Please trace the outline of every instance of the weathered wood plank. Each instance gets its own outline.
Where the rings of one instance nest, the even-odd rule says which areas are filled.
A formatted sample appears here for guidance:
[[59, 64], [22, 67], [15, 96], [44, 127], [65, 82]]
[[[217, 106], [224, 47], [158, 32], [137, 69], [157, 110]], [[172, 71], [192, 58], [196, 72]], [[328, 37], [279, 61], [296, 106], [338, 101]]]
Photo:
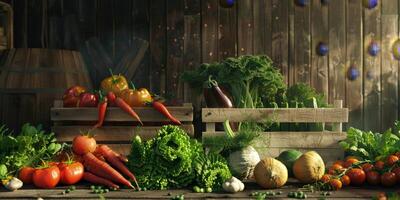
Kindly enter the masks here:
[[[141, 136], [142, 139], [147, 140], [153, 138], [157, 133], [161, 126], [146, 126], [142, 127], [124, 126], [104, 126], [97, 129], [92, 130], [91, 134], [95, 135], [96, 141], [101, 143], [114, 142], [122, 142], [124, 141], [129, 143], [131, 139], [137, 135]], [[55, 134], [58, 141], [63, 142], [67, 142], [72, 141], [75, 136], [79, 135], [82, 131], [84, 132], [89, 130], [93, 127], [89, 126], [81, 126], [77, 125], [73, 126], [56, 126], [58, 125], [52, 127], [52, 130]], [[182, 125], [181, 128], [187, 132], [189, 136], [194, 137], [194, 129], [193, 125]]]
[[156, 94], [165, 95], [165, 85], [166, 53], [166, 23], [165, 19], [166, 7], [166, 0], [152, 0], [150, 4], [150, 11], [153, 15], [150, 15], [149, 29], [150, 33], [150, 77], [149, 75], [150, 82], [150, 90]]
[[180, 73], [184, 70], [183, 66], [184, 34], [184, 0], [168, 0], [167, 3], [167, 61], [166, 82], [167, 96], [174, 99], [183, 99], [183, 84], [179, 77]]
[[[253, 146], [259, 148], [302, 148], [317, 149], [321, 148], [330, 149], [339, 149], [338, 142], [345, 139], [347, 134], [344, 132], [262, 132], [255, 142], [254, 142]], [[225, 135], [225, 132], [203, 132], [203, 138], [210, 137], [221, 136]]]
[[253, 41], [254, 37], [253, 36], [254, 28], [253, 7], [253, 0], [240, 0], [242, 1], [237, 1], [238, 15], [238, 30], [237, 28], [238, 34], [238, 50], [238, 55], [248, 55], [253, 54], [254, 50], [253, 47]]
[[311, 27], [311, 36], [312, 34], [311, 43], [311, 55], [312, 59], [311, 74], [311, 85], [320, 93], [325, 94], [325, 99], [328, 100], [328, 90], [329, 86], [328, 83], [329, 79], [328, 64], [328, 55], [324, 56], [318, 55], [317, 48], [320, 42], [322, 42], [328, 45], [329, 35], [329, 21], [328, 17], [329, 15], [328, 10], [328, 6], [322, 4], [320, 0], [312, 0], [312, 9], [311, 14], [312, 18]]
[[85, 41], [92, 37], [96, 36], [96, 27], [97, 29], [96, 22], [96, 8], [97, 0], [87, 0], [83, 1], [78, 1], [79, 5], [79, 9], [77, 14], [79, 23], [79, 29], [81, 34], [82, 40], [83, 41]]
[[218, 60], [218, 21], [215, 19], [218, 19], [218, 0], [203, 0], [202, 3], [202, 62], [207, 63], [213, 62]]
[[[97, 108], [51, 108], [51, 120], [56, 122], [57, 121], [96, 121], [98, 112]], [[135, 108], [136, 113], [140, 116], [143, 122], [168, 122], [169, 120], [159, 113], [152, 108], [146, 107]], [[106, 116], [104, 121], [130, 122], [137, 121], [119, 108], [109, 108]], [[193, 109], [190, 105], [190, 107], [167, 107], [171, 114], [181, 121], [193, 121]]]
[[354, 80], [346, 80], [346, 100], [347, 104], [346, 107], [350, 108], [350, 111], [348, 127], [352, 126], [358, 128], [363, 128], [363, 75], [363, 62], [362, 55], [363, 57], [363, 52], [362, 27], [362, 1], [356, 0], [348, 0], [346, 8], [347, 17], [346, 22], [347, 53], [346, 64], [346, 79], [348, 75], [347, 73], [350, 68], [353, 67], [359, 72], [359, 76]]
[[[251, 193], [257, 191], [266, 191], [268, 190], [263, 190], [253, 182], [245, 182], [246, 188], [245, 192], [233, 193], [224, 193], [220, 192], [208, 193], [195, 193], [188, 189], [174, 190], [142, 191], [133, 193], [132, 189], [124, 189], [104, 194], [105, 199], [168, 199], [179, 194], [184, 194], [185, 199], [233, 199], [237, 200], [241, 199], [245, 200], [249, 199]], [[67, 188], [65, 186], [52, 189], [34, 189], [30, 186], [24, 186], [24, 189], [18, 190], [13, 192], [9, 192], [2, 188], [0, 191], [0, 199], [35, 199], [39, 197], [47, 200], [60, 199], [99, 199], [98, 194], [91, 193], [89, 185], [84, 185], [82, 186], [77, 186], [78, 189], [70, 193], [64, 195], [60, 194]], [[379, 192], [392, 192], [396, 191], [396, 188], [385, 188], [377, 186], [370, 186], [364, 185], [360, 187], [351, 187], [353, 186], [346, 187], [338, 191], [333, 192], [329, 198], [334, 199], [370, 199], [378, 195]], [[287, 199], [287, 194], [290, 192], [295, 191], [301, 186], [296, 180], [289, 179], [289, 182], [283, 187], [271, 191], [283, 191], [282, 195], [275, 196], [274, 199]], [[317, 199], [321, 198], [319, 191], [314, 193], [307, 193], [309, 199]]]
[[44, 2], [45, 1], [39, 0], [28, 0], [30, 1], [26, 1], [28, 5], [27, 10], [27, 29], [26, 31], [28, 36], [27, 39], [27, 43], [28, 47], [33, 48], [40, 48], [45, 46], [44, 34], [45, 33], [43, 32], [48, 30], [44, 30], [43, 25], [42, 14], [43, 16], [42, 10]]
[[116, 64], [120, 62], [123, 57], [126, 53], [134, 50], [141, 47], [135, 46], [131, 47], [132, 43], [131, 32], [132, 25], [132, 21], [131, 14], [132, 10], [131, 0], [119, 0], [114, 2], [114, 7], [115, 11], [114, 20], [114, 27], [111, 28], [115, 30], [114, 33], [115, 44], [114, 55], [114, 63]]
[[363, 89], [364, 121], [364, 129], [373, 131], [375, 132], [380, 131], [381, 113], [381, 81], [380, 77], [381, 71], [381, 53], [379, 53], [375, 56], [371, 56], [368, 52], [368, 48], [371, 43], [374, 42], [378, 44], [381, 48], [381, 9], [382, 1], [380, 1], [377, 6], [373, 9], [364, 9], [363, 26], [363, 30], [364, 46], [363, 44], [364, 54], [363, 85]]
[[293, 67], [295, 68], [294, 81], [296, 83], [300, 82], [303, 83], [310, 84], [311, 66], [311, 46], [310, 16], [311, 10], [309, 5], [303, 7], [295, 5], [294, 8], [294, 49], [295, 53], [294, 58], [294, 63]]
[[272, 38], [272, 1], [258, 0], [253, 0], [253, 8], [254, 32], [254, 36], [253, 40], [254, 44], [254, 54], [259, 55], [265, 54], [271, 57], [272, 51], [272, 42], [271, 44]]
[[219, 45], [218, 52], [218, 60], [222, 60], [228, 57], [233, 57], [237, 55], [237, 49], [236, 45], [238, 41], [237, 36], [237, 16], [237, 5], [236, 2], [232, 8], [226, 8], [219, 6], [218, 9], [218, 41]]
[[[115, 54], [115, 42], [114, 38], [115, 30], [113, 29], [114, 23], [114, 13], [116, 12], [114, 8], [114, 1], [112, 0], [99, 0], [101, 1], [97, 1], [96, 12], [96, 21], [97, 37], [99, 41], [102, 45], [109, 56], [113, 59]], [[115, 66], [107, 66], [112, 68]], [[107, 69], [103, 70], [107, 72]]]
[[288, 84], [289, 70], [289, 50], [288, 52], [289, 44], [289, 0], [273, 0], [271, 5], [272, 7], [272, 42], [271, 40], [272, 46], [272, 50], [271, 57], [277, 67], [279, 67], [284, 78], [286, 84]]
[[394, 0], [388, 0], [382, 2], [382, 18], [381, 22], [382, 26], [382, 53], [381, 78], [381, 110], [382, 114], [380, 130], [385, 130], [393, 126], [394, 121], [398, 119], [399, 98], [398, 87], [398, 61], [393, 58], [392, 51], [392, 46], [395, 40], [398, 36], [399, 19], [398, 12], [398, 1]]
[[289, 0], [288, 7], [289, 23], [288, 27], [289, 37], [288, 49], [289, 47], [288, 60], [288, 71], [287, 80], [288, 86], [293, 86], [296, 82], [295, 78], [296, 74], [296, 61], [295, 63], [296, 57], [295, 46], [296, 42], [295, 33], [295, 11], [294, 13], [295, 7], [295, 1]]
[[272, 119], [277, 122], [348, 122], [348, 109], [346, 108], [341, 109], [335, 108], [310, 108], [286, 109], [280, 108], [278, 109], [268, 108], [250, 109], [242, 108], [203, 108], [202, 113], [202, 118], [203, 122], [223, 122], [228, 119], [233, 122], [250, 121], [264, 122], [269, 119]]
[[336, 99], [346, 99], [346, 75], [345, 71], [347, 70], [346, 57], [346, 1], [337, 1], [337, 2], [329, 4], [329, 50], [329, 92], [328, 94], [329, 98], [329, 102], [332, 103]]

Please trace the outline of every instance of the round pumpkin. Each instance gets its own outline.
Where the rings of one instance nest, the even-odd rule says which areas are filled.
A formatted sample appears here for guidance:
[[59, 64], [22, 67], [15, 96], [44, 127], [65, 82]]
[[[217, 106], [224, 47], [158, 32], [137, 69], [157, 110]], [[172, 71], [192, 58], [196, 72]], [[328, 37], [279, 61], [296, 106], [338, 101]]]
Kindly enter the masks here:
[[321, 178], [324, 174], [325, 170], [325, 165], [321, 157], [317, 152], [313, 151], [308, 151], [310, 152], [305, 153], [296, 160], [293, 166], [293, 171], [294, 175], [300, 182], [305, 183], [313, 183], [321, 179]]
[[287, 182], [288, 176], [288, 171], [284, 164], [281, 162], [273, 158], [265, 158], [260, 161], [256, 166], [254, 170], [254, 176], [257, 183], [262, 187], [268, 189], [272, 189], [281, 187]]

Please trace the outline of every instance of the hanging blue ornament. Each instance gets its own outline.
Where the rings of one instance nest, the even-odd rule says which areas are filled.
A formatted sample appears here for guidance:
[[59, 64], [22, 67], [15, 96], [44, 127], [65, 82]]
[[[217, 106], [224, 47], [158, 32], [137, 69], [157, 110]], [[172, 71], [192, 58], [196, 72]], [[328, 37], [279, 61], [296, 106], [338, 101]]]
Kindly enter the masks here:
[[321, 3], [325, 5], [328, 4], [329, 4], [330, 0], [321, 0]]
[[365, 8], [371, 9], [375, 8], [378, 4], [378, 0], [363, 0], [363, 4]]
[[220, 6], [224, 8], [232, 8], [234, 6], [235, 2], [235, 0], [219, 0]]
[[348, 73], [347, 76], [348, 74], [348, 79], [352, 81], [356, 80], [358, 78], [359, 74], [359, 70], [354, 66], [353, 66], [348, 69]]
[[323, 56], [327, 55], [329, 51], [329, 48], [327, 44], [323, 42], [320, 42], [317, 47], [317, 51], [318, 55]]
[[379, 51], [380, 53], [380, 48], [378, 43], [376, 42], [371, 42], [371, 43], [368, 48], [368, 51], [371, 56], [375, 56], [378, 55]]
[[392, 47], [392, 53], [395, 59], [400, 60], [400, 39], [396, 40], [398, 41], [395, 41]]
[[309, 0], [295, 0], [296, 4], [299, 6], [303, 6], [303, 7], [309, 4]]

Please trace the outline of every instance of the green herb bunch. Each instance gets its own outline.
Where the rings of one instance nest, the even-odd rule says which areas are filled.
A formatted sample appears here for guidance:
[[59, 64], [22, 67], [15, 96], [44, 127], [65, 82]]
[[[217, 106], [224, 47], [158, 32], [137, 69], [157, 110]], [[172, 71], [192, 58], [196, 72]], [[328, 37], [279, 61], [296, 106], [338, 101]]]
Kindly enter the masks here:
[[54, 133], [47, 133], [42, 130], [41, 126], [34, 127], [29, 124], [22, 125], [21, 133], [16, 136], [13, 136], [11, 131], [3, 126], [0, 127], [0, 179], [4, 179], [9, 175], [14, 175], [21, 167], [28, 166], [36, 166], [40, 162], [51, 158], [62, 149], [62, 145], [57, 143], [55, 138]]

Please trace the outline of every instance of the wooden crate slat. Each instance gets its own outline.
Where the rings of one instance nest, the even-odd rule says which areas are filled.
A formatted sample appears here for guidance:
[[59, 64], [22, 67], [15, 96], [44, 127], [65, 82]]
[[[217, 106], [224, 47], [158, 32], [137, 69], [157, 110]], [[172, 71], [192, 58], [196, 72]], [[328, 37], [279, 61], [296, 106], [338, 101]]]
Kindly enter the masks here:
[[223, 122], [228, 119], [233, 122], [253, 121], [260, 122], [266, 122], [270, 120], [277, 122], [303, 122], [307, 123], [318, 122], [348, 122], [348, 108], [302, 108], [292, 109], [280, 108], [276, 109], [272, 108], [259, 108], [255, 109], [241, 108], [204, 108], [202, 111], [202, 119], [204, 123], [211, 122]]
[[[97, 108], [51, 108], [51, 120], [55, 122], [60, 121], [97, 121], [97, 117], [98, 112]], [[148, 107], [135, 108], [135, 111], [140, 117], [143, 122], [168, 122], [169, 120], [161, 114], [152, 108]], [[171, 114], [179, 120], [183, 122], [193, 122], [193, 106], [186, 106], [184, 107], [167, 107]], [[130, 116], [119, 108], [112, 107], [107, 109], [107, 113], [105, 119], [106, 122], [112, 122], [110, 121], [120, 122], [124, 122], [137, 121]]]
[[[161, 126], [134, 127], [135, 126], [104, 126], [98, 129], [94, 129], [91, 133], [95, 135], [96, 141], [101, 142], [117, 142], [122, 141], [129, 142], [135, 135], [140, 135], [142, 139], [147, 140], [153, 138], [157, 133]], [[81, 131], [85, 131], [90, 129], [90, 126], [81, 126], [77, 125], [75, 126], [53, 126], [51, 131], [55, 132], [56, 136], [59, 141], [65, 142], [72, 141], [75, 136], [79, 135]], [[194, 137], [194, 129], [193, 125], [182, 125], [181, 128], [187, 132], [190, 137]]]
[[[260, 137], [255, 140], [254, 147], [257, 148], [267, 147], [272, 148], [280, 148], [278, 147], [287, 148], [318, 148], [335, 149], [339, 148], [338, 142], [345, 139], [347, 134], [344, 132], [264, 132], [260, 133]], [[226, 134], [223, 132], [203, 132], [203, 138]]]

